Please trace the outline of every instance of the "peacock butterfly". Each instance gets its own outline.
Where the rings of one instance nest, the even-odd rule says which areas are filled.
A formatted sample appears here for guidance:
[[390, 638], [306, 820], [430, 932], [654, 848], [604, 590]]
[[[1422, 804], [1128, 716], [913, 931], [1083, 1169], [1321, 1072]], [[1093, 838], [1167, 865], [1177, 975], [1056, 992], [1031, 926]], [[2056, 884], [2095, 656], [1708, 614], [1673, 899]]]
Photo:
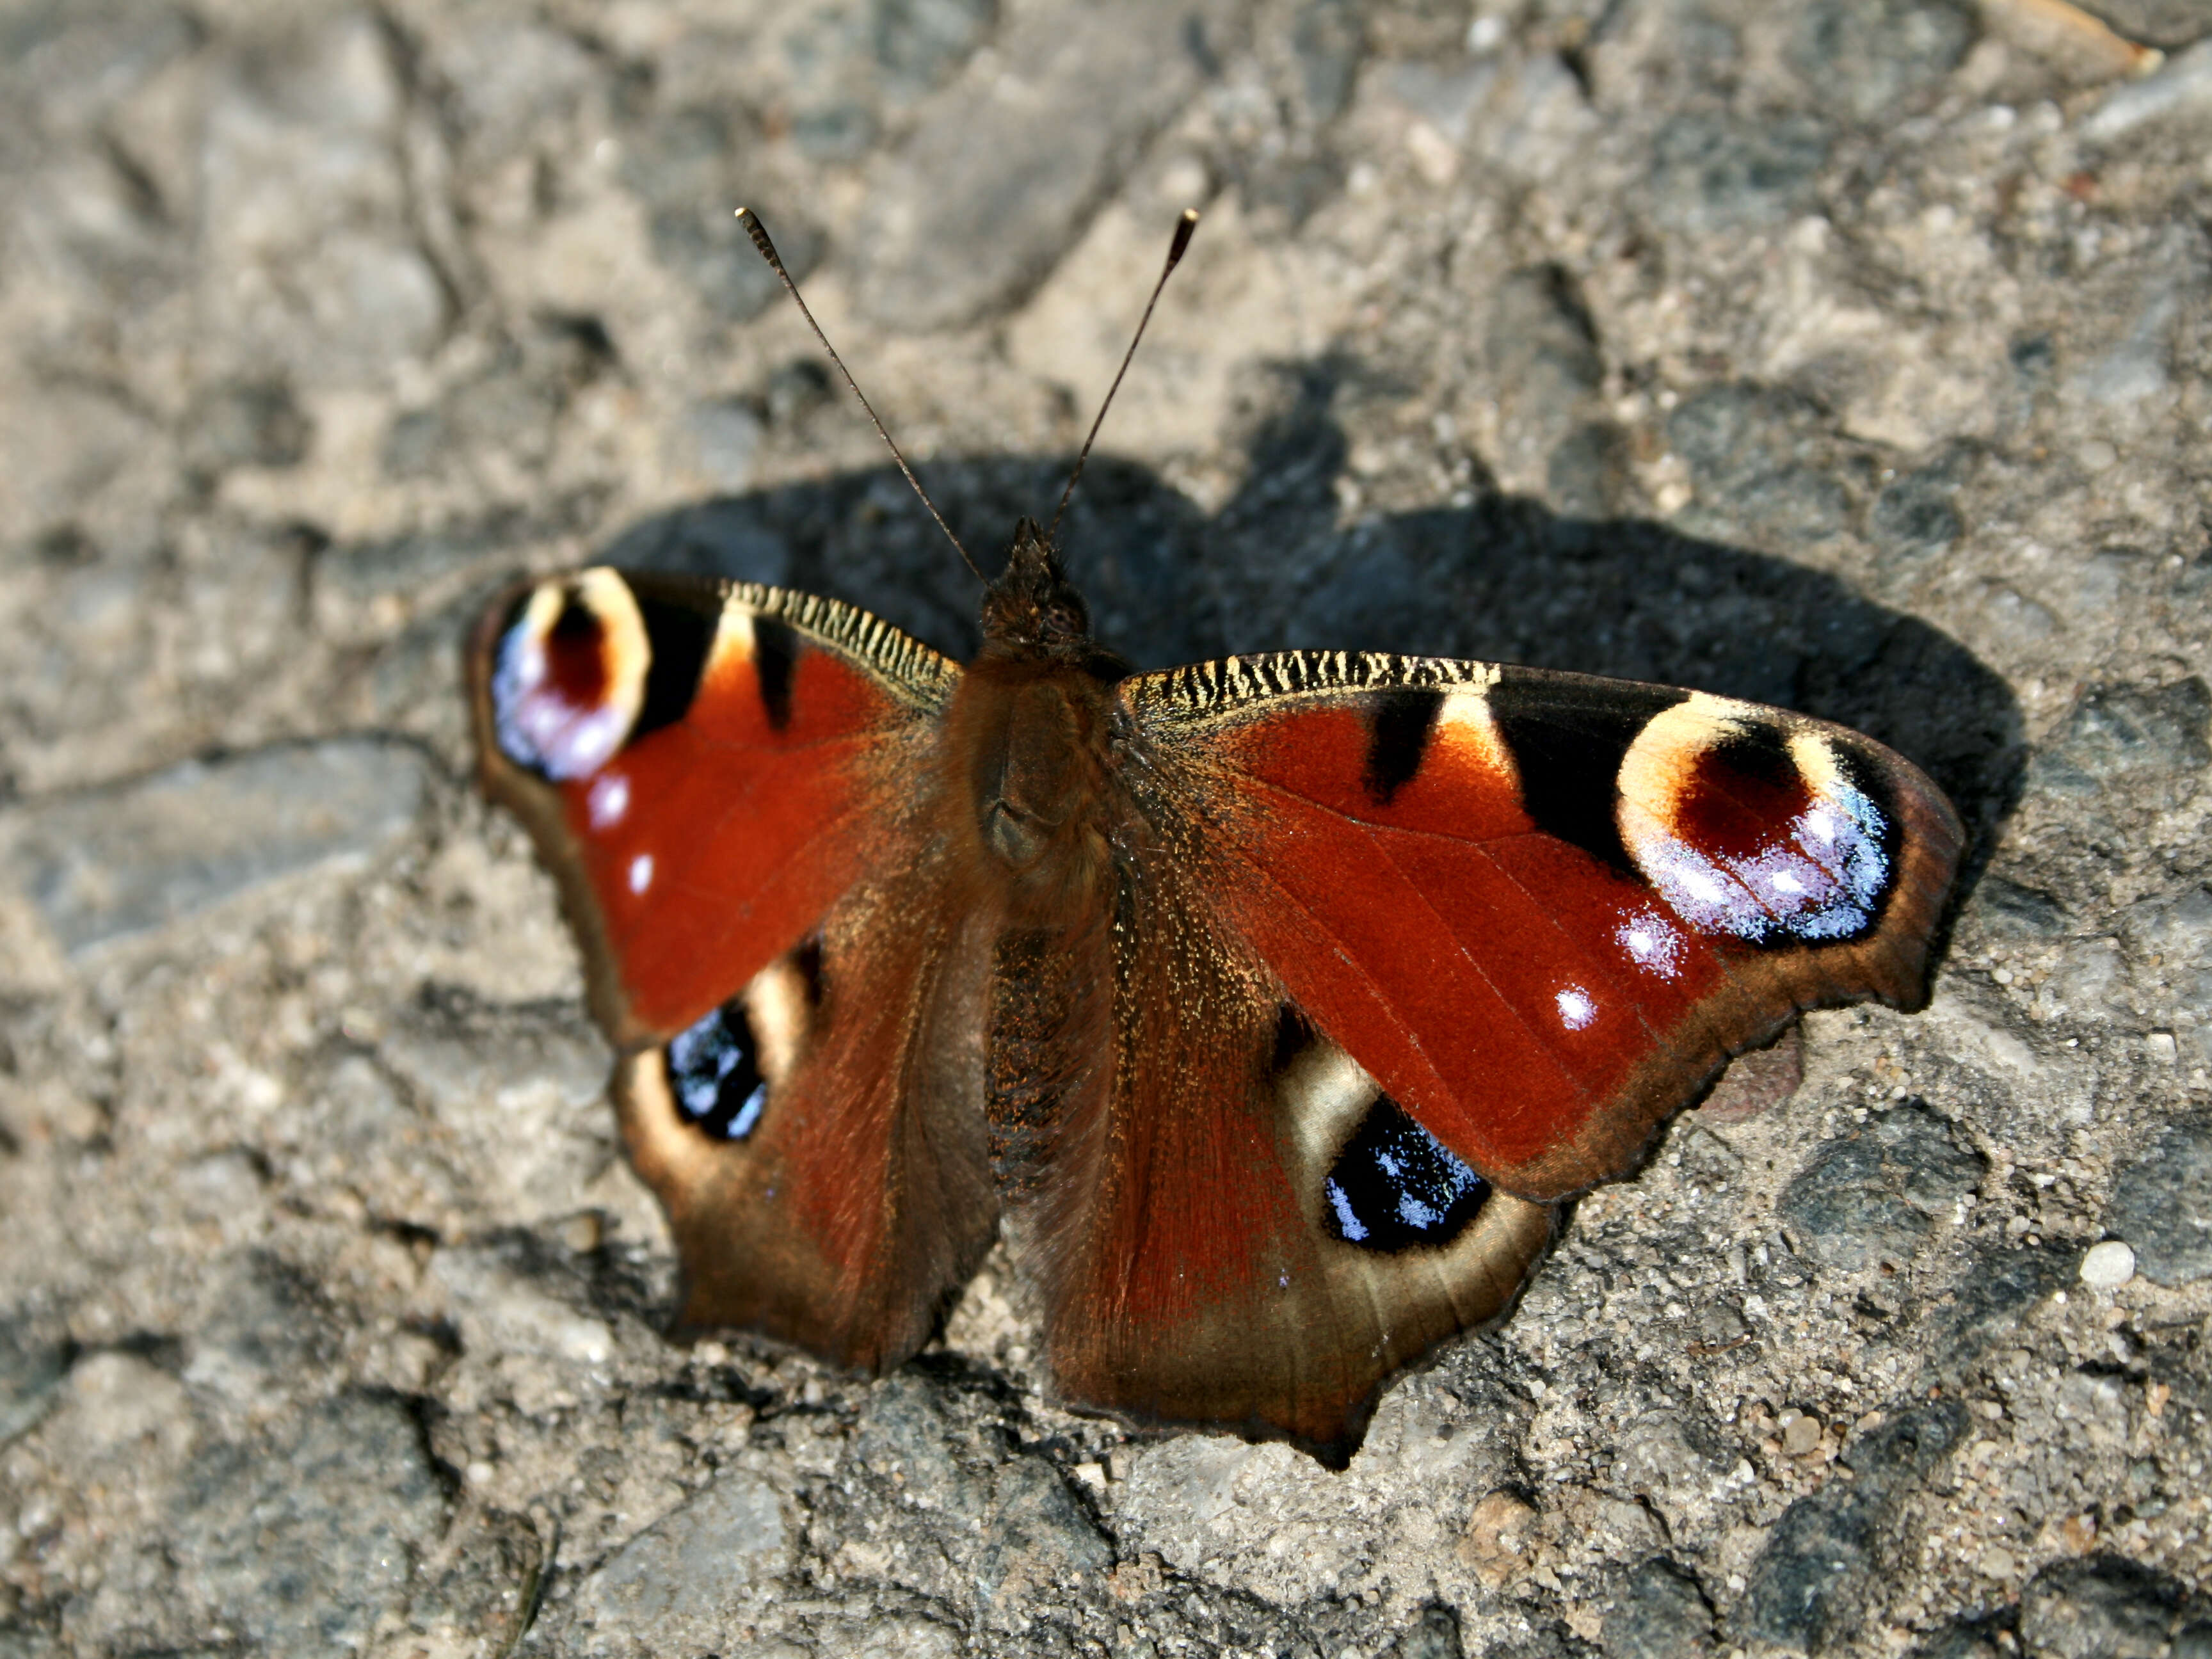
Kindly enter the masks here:
[[1962, 841], [1950, 804], [1912, 764], [1869, 738], [1817, 720], [1704, 693], [1478, 662], [1303, 649], [1139, 673], [1096, 643], [1049, 532], [1024, 519], [981, 603], [982, 649], [964, 669], [877, 618], [836, 600], [750, 584], [594, 568], [528, 585], [486, 616], [469, 658], [484, 787], [522, 818], [559, 881], [587, 962], [591, 1007], [617, 1051], [613, 1091], [630, 1160], [665, 1204], [682, 1256], [685, 1324], [751, 1328], [859, 1369], [894, 1367], [924, 1343], [1002, 1230], [1028, 1279], [1055, 1386], [1070, 1404], [1291, 1439], [1335, 1462], [1356, 1445], [1382, 1382], [1442, 1340], [1505, 1311], [1549, 1239], [1557, 1201], [1633, 1169], [1650, 1135], [1727, 1063], [1813, 1006], [1870, 999], [1914, 1006]]

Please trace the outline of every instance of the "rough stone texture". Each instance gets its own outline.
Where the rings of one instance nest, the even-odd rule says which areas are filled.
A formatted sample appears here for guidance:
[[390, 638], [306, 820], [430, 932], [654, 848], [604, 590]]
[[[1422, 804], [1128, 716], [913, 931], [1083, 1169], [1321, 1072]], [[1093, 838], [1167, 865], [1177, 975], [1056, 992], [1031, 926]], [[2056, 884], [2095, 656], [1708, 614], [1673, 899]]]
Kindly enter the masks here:
[[[2212, 1070], [2212, 11], [2198, 0], [2088, 0], [2097, 18], [2168, 55], [2143, 79], [2101, 27], [2034, 0], [774, 0], [54, 1], [0, 9], [0, 1655], [1004, 1654], [2066, 1656], [2212, 1653], [2212, 1284], [2203, 1227]], [[1902, 748], [1952, 792], [1975, 840], [1925, 1012], [1835, 1012], [1665, 1137], [1638, 1180], [1585, 1197], [1514, 1319], [1395, 1385], [1341, 1474], [1283, 1448], [1139, 1431], [1054, 1409], [998, 1263], [913, 1365], [869, 1382], [744, 1341], [672, 1344], [668, 1236], [618, 1155], [573, 950], [517, 829], [472, 798], [455, 664], [468, 623], [505, 580], [597, 555], [836, 592], [952, 651], [973, 646], [975, 593], [728, 216], [757, 205], [842, 349], [963, 537], [986, 556], [1055, 494], [1183, 204], [1206, 210], [1065, 528], [1106, 638], [1146, 664], [1303, 644], [1453, 653], [1691, 684], [1842, 719]], [[2084, 1284], [2083, 1253], [2109, 1237], [2136, 1254], [2124, 1284]]]
[[1894, 1267], [1909, 1261], [1940, 1218], [1980, 1182], [1983, 1160], [1956, 1146], [1941, 1121], [1916, 1102], [1874, 1116], [1864, 1126], [1820, 1148], [1781, 1194], [1777, 1212], [1804, 1253], [1826, 1267], [1856, 1272], [1885, 1261]]
[[2170, 1125], [2152, 1140], [2143, 1158], [2120, 1173], [2108, 1218], [2112, 1231], [2131, 1244], [2142, 1270], [2163, 1284], [2180, 1284], [2212, 1277], [2212, 1127], [2201, 1121]]

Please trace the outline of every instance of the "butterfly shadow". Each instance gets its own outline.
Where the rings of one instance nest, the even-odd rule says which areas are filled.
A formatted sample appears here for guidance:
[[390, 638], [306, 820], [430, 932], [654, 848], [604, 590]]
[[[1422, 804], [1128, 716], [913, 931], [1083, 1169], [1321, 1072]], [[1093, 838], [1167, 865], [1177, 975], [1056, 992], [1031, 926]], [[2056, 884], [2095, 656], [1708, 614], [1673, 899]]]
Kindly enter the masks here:
[[[1478, 659], [1688, 687], [1796, 709], [1867, 732], [1916, 762], [1952, 798], [1969, 839], [1954, 910], [1972, 890], [2021, 793], [2026, 752], [2022, 712], [2005, 680], [1936, 627], [1867, 598], [1832, 574], [1638, 518], [1576, 518], [1493, 488], [1476, 488], [1470, 502], [1346, 519], [1339, 492], [1349, 448], [1331, 404], [1338, 373], [1327, 362], [1292, 367], [1295, 397], [1252, 435], [1245, 483], [1211, 515], [1147, 467], [1094, 456], [1059, 538], [1102, 641], [1144, 668], [1277, 648], [1333, 647]], [[631, 526], [606, 551], [610, 562], [769, 582], [846, 599], [960, 659], [976, 648], [978, 587], [896, 470], [890, 465], [677, 507]], [[941, 511], [986, 572], [994, 574], [1020, 514], [1045, 515], [1065, 483], [1071, 456], [1001, 455], [932, 462], [917, 469]]]

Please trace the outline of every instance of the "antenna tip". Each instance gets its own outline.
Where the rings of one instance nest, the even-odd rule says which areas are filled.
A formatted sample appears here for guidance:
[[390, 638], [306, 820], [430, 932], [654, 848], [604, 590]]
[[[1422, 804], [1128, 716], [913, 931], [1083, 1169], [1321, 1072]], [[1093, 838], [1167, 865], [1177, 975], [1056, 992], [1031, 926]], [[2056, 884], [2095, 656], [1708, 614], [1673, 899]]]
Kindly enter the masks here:
[[1187, 207], [1181, 214], [1174, 233], [1166, 264], [1168, 270], [1172, 270], [1187, 250], [1200, 219], [1198, 210]]
[[744, 227], [762, 255], [772, 267], [780, 268], [780, 261], [764, 226], [758, 215], [748, 207], [741, 206], [735, 210], [734, 216]]

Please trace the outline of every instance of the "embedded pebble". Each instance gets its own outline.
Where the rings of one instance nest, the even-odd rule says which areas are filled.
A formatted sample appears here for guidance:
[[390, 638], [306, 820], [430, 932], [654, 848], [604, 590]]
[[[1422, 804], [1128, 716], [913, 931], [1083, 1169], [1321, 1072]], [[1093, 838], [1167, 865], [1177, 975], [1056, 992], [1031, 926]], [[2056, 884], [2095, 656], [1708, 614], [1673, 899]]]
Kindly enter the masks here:
[[2160, 1659], [2166, 1654], [2182, 1598], [2179, 1586], [2166, 1576], [2140, 1564], [2107, 1554], [2084, 1562], [2057, 1564], [2039, 1572], [2021, 1594], [2020, 1632], [2031, 1652], [2057, 1659]]
[[69, 1370], [66, 1340], [56, 1331], [27, 1318], [0, 1320], [0, 1447], [33, 1427], [56, 1404], [56, 1389]]
[[1853, 1627], [1873, 1587], [1869, 1580], [1879, 1538], [1894, 1507], [1957, 1443], [1964, 1430], [1964, 1413], [1954, 1401], [1914, 1408], [1848, 1444], [1842, 1456], [1855, 1479], [1832, 1483], [1793, 1504], [1773, 1528], [1753, 1569], [1745, 1597], [1747, 1632], [1759, 1639], [1793, 1650], [1817, 1650], [1832, 1637]]
[[381, 1622], [404, 1613], [416, 1560], [428, 1551], [444, 1528], [447, 1507], [438, 1480], [423, 1453], [420, 1427], [399, 1401], [349, 1392], [309, 1408], [300, 1419], [279, 1423], [255, 1440], [210, 1445], [183, 1475], [174, 1501], [180, 1591], [219, 1621], [278, 1651], [304, 1652], [363, 1646]]
[[1814, 414], [1811, 405], [1795, 395], [1740, 384], [1704, 390], [1681, 402], [1667, 421], [1668, 437], [1698, 482], [1698, 511], [1689, 521], [1696, 526], [1744, 520], [1790, 537], [1815, 538], [1842, 531], [1848, 520], [1849, 498], [1835, 477], [1808, 454], [1804, 434]]
[[1785, 1455], [1802, 1456], [1812, 1451], [1821, 1443], [1823, 1434], [1822, 1425], [1818, 1418], [1790, 1407], [1781, 1413], [1777, 1420], [1783, 1450]]
[[1695, 1578], [1663, 1557], [1654, 1557], [1635, 1567], [1606, 1609], [1599, 1642], [1606, 1659], [1701, 1659], [1715, 1651], [1713, 1611]]
[[898, 330], [920, 331], [963, 324], [1036, 283], [1080, 233], [1089, 204], [1109, 190], [1140, 138], [1194, 90], [1204, 73], [1208, 5], [1191, 8], [1144, 0], [1106, 14], [1080, 9], [1023, 14], [998, 38], [988, 70], [973, 86], [957, 81], [936, 99], [917, 130], [875, 173], [857, 249], [860, 258], [860, 298], [871, 314]]
[[2135, 1275], [2136, 1255], [2130, 1245], [2120, 1240], [2105, 1240], [2091, 1247], [2083, 1255], [2078, 1273], [2082, 1283], [2095, 1289], [2114, 1289], [2124, 1285]]
[[2153, 75], [2141, 81], [2114, 88], [2081, 121], [2082, 136], [2094, 143], [2109, 143], [2124, 137], [2140, 127], [2172, 119], [2191, 118], [2202, 121], [2212, 109], [2212, 40], [2205, 40], [2173, 56]]
[[1784, 1192], [1778, 1209], [1805, 1253], [1827, 1267], [1853, 1273], [1884, 1261], [1908, 1261], [1941, 1217], [1980, 1180], [1982, 1164], [1977, 1154], [1959, 1146], [1945, 1125], [1921, 1105], [1907, 1104], [1874, 1116], [1858, 1127], [1823, 1146]]
[[744, 1602], [772, 1587], [785, 1568], [788, 1553], [785, 1525], [776, 1493], [757, 1477], [734, 1471], [716, 1477], [703, 1491], [625, 1544], [576, 1588], [574, 1615], [599, 1637], [594, 1650], [623, 1651], [623, 1632], [659, 1627], [670, 1634], [696, 1626], [702, 1637]]
[[605, 1322], [579, 1312], [552, 1294], [525, 1262], [517, 1263], [489, 1249], [456, 1249], [440, 1251], [430, 1263], [429, 1279], [449, 1296], [465, 1347], [488, 1360], [504, 1355], [524, 1355], [573, 1364], [598, 1365], [614, 1357], [615, 1338]]
[[1964, 56], [1978, 33], [1973, 8], [1954, 0], [1815, 0], [1792, 9], [1796, 20], [1785, 55], [1816, 100], [1849, 117], [1862, 121], [1901, 114], [1906, 107], [1928, 100]]
[[2212, 693], [2201, 678], [2189, 678], [2162, 684], [2099, 685], [2084, 691], [2055, 738], [2035, 758], [2034, 776], [2046, 787], [2069, 794], [2111, 800], [2115, 791], [2163, 807], [2177, 805], [2195, 791], [2197, 774], [2212, 766], [2212, 741], [2208, 741], [2208, 727], [2212, 727]]

